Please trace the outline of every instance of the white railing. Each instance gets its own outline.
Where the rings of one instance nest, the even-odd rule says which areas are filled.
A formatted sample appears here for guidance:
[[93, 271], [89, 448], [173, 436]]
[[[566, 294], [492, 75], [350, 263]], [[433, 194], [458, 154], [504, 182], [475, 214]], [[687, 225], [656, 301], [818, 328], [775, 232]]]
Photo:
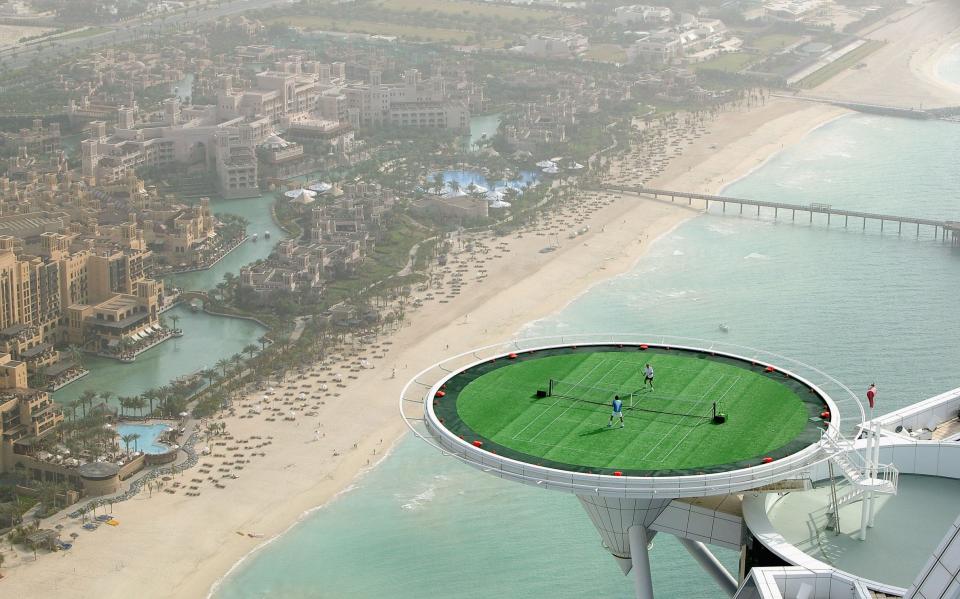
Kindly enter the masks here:
[[[899, 471], [893, 464], [877, 464], [873, 466], [869, 461], [856, 447], [854, 442], [844, 437], [840, 434], [832, 435], [821, 433], [821, 443], [828, 455], [839, 468], [849, 482], [858, 488], [867, 490], [872, 489], [878, 493], [897, 494]], [[876, 484], [879, 480], [883, 484]]]
[[432, 393], [454, 374], [483, 361], [511, 353], [542, 348], [602, 344], [648, 345], [697, 350], [755, 362], [760, 365], [771, 366], [812, 387], [828, 405], [833, 415], [828, 425], [827, 436], [839, 434], [840, 413], [837, 400], [826, 392], [824, 388], [838, 390], [842, 404], [852, 407], [862, 420], [863, 408], [856, 396], [843, 384], [816, 368], [774, 353], [739, 345], [684, 337], [614, 333], [609, 334], [571, 335], [516, 339], [479, 348], [456, 355], [422, 370], [402, 390], [399, 403], [401, 415], [414, 434], [447, 455], [497, 476], [537, 486], [590, 494], [615, 494], [621, 496], [701, 496], [735, 489], [747, 490], [797, 476], [815, 465], [824, 463], [833, 456], [816, 445], [771, 463], [730, 472], [702, 475], [646, 478], [642, 477], [621, 477], [573, 472], [538, 466], [492, 454], [445, 433], [432, 412]]

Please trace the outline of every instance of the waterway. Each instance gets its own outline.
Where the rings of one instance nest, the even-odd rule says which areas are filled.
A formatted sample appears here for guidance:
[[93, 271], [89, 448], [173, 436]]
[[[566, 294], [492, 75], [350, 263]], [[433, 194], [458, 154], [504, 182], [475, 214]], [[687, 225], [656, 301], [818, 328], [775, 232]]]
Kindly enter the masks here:
[[257, 340], [265, 331], [264, 327], [250, 320], [215, 316], [191, 312], [186, 306], [178, 306], [162, 315], [169, 327], [172, 323], [172, 317], [178, 317], [177, 327], [185, 330], [182, 337], [174, 337], [139, 355], [133, 363], [123, 363], [115, 360], [88, 355], [84, 355], [84, 363], [91, 373], [55, 392], [53, 398], [63, 404], [77, 398], [88, 389], [98, 392], [110, 391], [116, 396], [135, 396], [147, 390], [165, 385], [175, 378], [213, 367], [218, 360], [240, 353], [247, 344], [257, 344]]
[[[721, 339], [782, 353], [822, 368], [859, 391], [875, 380], [881, 390], [879, 408], [884, 413], [956, 386], [960, 375], [960, 321], [956, 314], [960, 253], [936, 241], [868, 232], [708, 214], [691, 220], [658, 241], [631, 272], [594, 287], [558, 314], [525, 327], [524, 335], [610, 331], [653, 332]], [[461, 465], [408, 436], [378, 468], [356, 482], [354, 488], [245, 561], [218, 589], [217, 598], [387, 596], [397, 599], [453, 595], [466, 599], [499, 596], [539, 598], [632, 597], [632, 578], [623, 577], [574, 497], [504, 482]], [[960, 219], [960, 185], [955, 159], [960, 149], [960, 126], [853, 114], [822, 127], [725, 191], [732, 195], [805, 203], [814, 201], [878, 212]], [[721, 592], [674, 539], [662, 534], [653, 542], [652, 565], [657, 596], [668, 599], [716, 598]], [[716, 553], [732, 572], [737, 570], [737, 553], [717, 549]], [[717, 330], [721, 321], [729, 326], [729, 334]]]
[[[240, 352], [245, 346], [255, 342], [265, 331], [264, 327], [252, 321], [194, 313], [184, 307], [178, 307], [163, 315], [169, 325], [173, 316], [178, 318], [177, 326], [184, 330], [184, 337], [171, 339], [141, 354], [130, 364], [88, 355], [83, 359], [91, 374], [53, 393], [54, 400], [63, 403], [73, 400], [89, 389], [99, 392], [109, 390], [116, 396], [131, 396], [168, 383], [175, 378], [211, 367], [218, 361]], [[223, 280], [227, 273], [238, 275], [241, 267], [268, 256], [277, 241], [285, 239], [286, 235], [273, 219], [272, 208], [276, 194], [269, 191], [258, 197], [232, 200], [212, 200], [211, 207], [214, 213], [228, 213], [240, 216], [248, 221], [247, 231], [251, 238], [209, 269], [163, 277], [166, 285], [194, 291], [210, 290]], [[479, 139], [485, 133], [489, 136], [494, 134], [499, 123], [499, 115], [486, 115], [471, 119], [471, 129]], [[176, 88], [181, 100], [191, 94], [192, 74], [170, 86], [171, 93]], [[332, 174], [317, 172], [301, 178], [305, 181], [312, 181]], [[526, 182], [531, 178], [525, 174], [520, 180]], [[251, 239], [255, 232], [259, 239], [255, 242]], [[268, 241], [265, 236], [268, 231], [271, 237]]]
[[[227, 213], [240, 216], [248, 221], [247, 232], [251, 238], [238, 247], [209, 269], [165, 277], [169, 284], [187, 290], [205, 290], [214, 288], [224, 277], [227, 272], [238, 276], [241, 267], [267, 257], [276, 243], [285, 238], [285, 234], [274, 221], [272, 215], [272, 206], [275, 200], [275, 192], [268, 192], [260, 196], [252, 198], [229, 200], [212, 200], [210, 209], [215, 213]], [[259, 239], [254, 243], [252, 237], [255, 232]], [[271, 239], [265, 239], [265, 232], [270, 232]]]
[[471, 148], [475, 148], [477, 143], [491, 138], [496, 134], [501, 121], [501, 115], [497, 113], [486, 115], [480, 115], [472, 117], [470, 123], [470, 137], [469, 141]]
[[[178, 377], [211, 367], [219, 360], [241, 352], [246, 345], [257, 344], [257, 340], [267, 329], [251, 320], [213, 316], [203, 313], [195, 313], [185, 306], [179, 306], [161, 315], [170, 326], [174, 317], [178, 318], [177, 327], [183, 329], [184, 337], [170, 339], [139, 355], [133, 363], [122, 363], [115, 360], [88, 355], [84, 356], [84, 364], [90, 371], [89, 375], [55, 392], [53, 396], [56, 401], [63, 403], [73, 400], [89, 389], [99, 392], [109, 390], [116, 396], [132, 396], [166, 384]], [[242, 266], [268, 256], [274, 244], [285, 236], [273, 220], [271, 210], [275, 194], [269, 192], [259, 197], [234, 200], [213, 200], [211, 207], [214, 212], [240, 215], [249, 222], [248, 233], [259, 232], [258, 242], [249, 240], [230, 253], [210, 269], [165, 277], [165, 285], [190, 290], [206, 290], [214, 288], [228, 272], [237, 275]], [[271, 231], [271, 240], [263, 239], [266, 231]]]

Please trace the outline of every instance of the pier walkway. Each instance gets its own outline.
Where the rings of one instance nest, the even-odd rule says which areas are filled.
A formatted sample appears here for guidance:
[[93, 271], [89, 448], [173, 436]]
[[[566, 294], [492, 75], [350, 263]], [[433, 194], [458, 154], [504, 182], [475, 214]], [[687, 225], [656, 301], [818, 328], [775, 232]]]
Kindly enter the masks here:
[[770, 94], [774, 97], [778, 97], [832, 105], [860, 112], [887, 116], [925, 120], [942, 120], [956, 122], [960, 121], [960, 107], [956, 106], [927, 109], [877, 104], [804, 95], [780, 94]]
[[774, 219], [779, 218], [781, 212], [790, 212], [791, 221], [795, 221], [798, 213], [807, 214], [809, 223], [814, 224], [814, 214], [825, 214], [828, 227], [834, 218], [842, 218], [845, 229], [849, 226], [851, 218], [860, 220], [865, 231], [868, 221], [879, 222], [881, 232], [884, 232], [885, 224], [896, 225], [897, 235], [902, 234], [904, 225], [916, 226], [916, 237], [920, 237], [922, 228], [933, 232], [933, 238], [944, 242], [949, 241], [955, 246], [960, 247], [960, 221], [951, 221], [903, 216], [839, 209], [828, 204], [814, 203], [806, 205], [766, 201], [652, 188], [640, 186], [602, 185], [601, 188], [607, 191], [653, 196], [656, 200], [662, 197], [669, 197], [672, 202], [685, 198], [691, 206], [694, 201], [703, 202], [705, 210], [709, 210], [711, 202], [722, 206], [722, 211], [726, 213], [729, 205], [733, 208], [738, 208], [741, 215], [745, 206], [756, 207], [758, 217], [762, 208], [772, 209]]

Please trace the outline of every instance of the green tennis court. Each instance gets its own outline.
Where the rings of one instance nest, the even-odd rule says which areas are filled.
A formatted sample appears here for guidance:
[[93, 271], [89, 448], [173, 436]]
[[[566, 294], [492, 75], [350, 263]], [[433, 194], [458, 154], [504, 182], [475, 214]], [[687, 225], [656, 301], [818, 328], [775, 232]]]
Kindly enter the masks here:
[[[757, 464], [763, 457], [782, 458], [816, 441], [822, 426], [819, 417], [824, 405], [820, 397], [801, 382], [741, 360], [692, 351], [655, 348], [639, 351], [637, 347], [598, 346], [541, 351], [479, 365], [460, 373], [447, 382], [445, 394], [433, 407], [446, 426], [470, 442], [478, 441], [487, 449], [508, 457], [564, 469], [646, 475], [720, 471]], [[614, 393], [624, 401], [624, 428], [617, 417], [609, 428]], [[644, 386], [643, 366], [649, 362], [655, 370], [654, 389]], [[714, 407], [728, 419], [722, 424], [714, 423]]]

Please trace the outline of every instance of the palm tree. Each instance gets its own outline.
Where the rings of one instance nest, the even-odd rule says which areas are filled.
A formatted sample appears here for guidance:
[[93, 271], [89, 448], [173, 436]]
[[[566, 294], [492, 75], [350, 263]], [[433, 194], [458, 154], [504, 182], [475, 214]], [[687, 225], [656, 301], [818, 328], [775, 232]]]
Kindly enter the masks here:
[[230, 361], [234, 366], [234, 367], [238, 369], [243, 360], [242, 354], [236, 353], [230, 357]]
[[222, 370], [222, 375], [225, 379], [227, 369], [230, 365], [230, 361], [224, 358], [217, 361], [216, 367]]
[[434, 174], [433, 178], [434, 188], [434, 193], [437, 195], [442, 195], [442, 191], [444, 187], [445, 182], [443, 173], [439, 172]]
[[114, 396], [113, 392], [106, 390], [107, 391], [102, 391], [99, 393], [99, 397], [100, 397], [104, 404], [108, 404], [110, 399]]
[[77, 398], [66, 403], [66, 407], [71, 411], [71, 420], [75, 422], [76, 420], [76, 412], [79, 407], [81, 407], [81, 399]]
[[141, 396], [135, 396], [130, 398], [130, 407], [137, 410], [139, 416], [142, 416], [142, 411], [146, 404], [146, 400]]
[[173, 323], [173, 332], [177, 332], [177, 324], [180, 318], [177, 314], [173, 314], [171, 316], [170, 314], [170, 319]]
[[262, 336], [258, 338], [258, 341], [261, 345], [261, 351], [265, 350], [266, 345], [270, 343], [270, 339], [266, 336]]
[[130, 451], [129, 448], [131, 443], [140, 436], [135, 433], [130, 433], [121, 436], [121, 439], [125, 445], [126, 453], [129, 458]]
[[82, 392], [79, 399], [81, 403], [82, 409], [82, 417], [85, 418], [86, 416], [86, 411], [87, 407], [92, 408], [92, 404], [93, 400], [97, 397], [97, 393], [94, 391], [89, 389]]
[[216, 378], [217, 374], [216, 369], [202, 369], [198, 374], [203, 377], [207, 379], [208, 386], [212, 386], [213, 379]]
[[249, 344], [244, 347], [242, 351], [247, 354], [248, 354], [249, 358], [252, 358], [255, 353], [256, 353], [257, 349], [256, 345], [252, 344]]
[[154, 410], [154, 401], [159, 397], [158, 393], [156, 389], [149, 389], [143, 393], [142, 396], [149, 404], [149, 410], [148, 414], [152, 414]]

